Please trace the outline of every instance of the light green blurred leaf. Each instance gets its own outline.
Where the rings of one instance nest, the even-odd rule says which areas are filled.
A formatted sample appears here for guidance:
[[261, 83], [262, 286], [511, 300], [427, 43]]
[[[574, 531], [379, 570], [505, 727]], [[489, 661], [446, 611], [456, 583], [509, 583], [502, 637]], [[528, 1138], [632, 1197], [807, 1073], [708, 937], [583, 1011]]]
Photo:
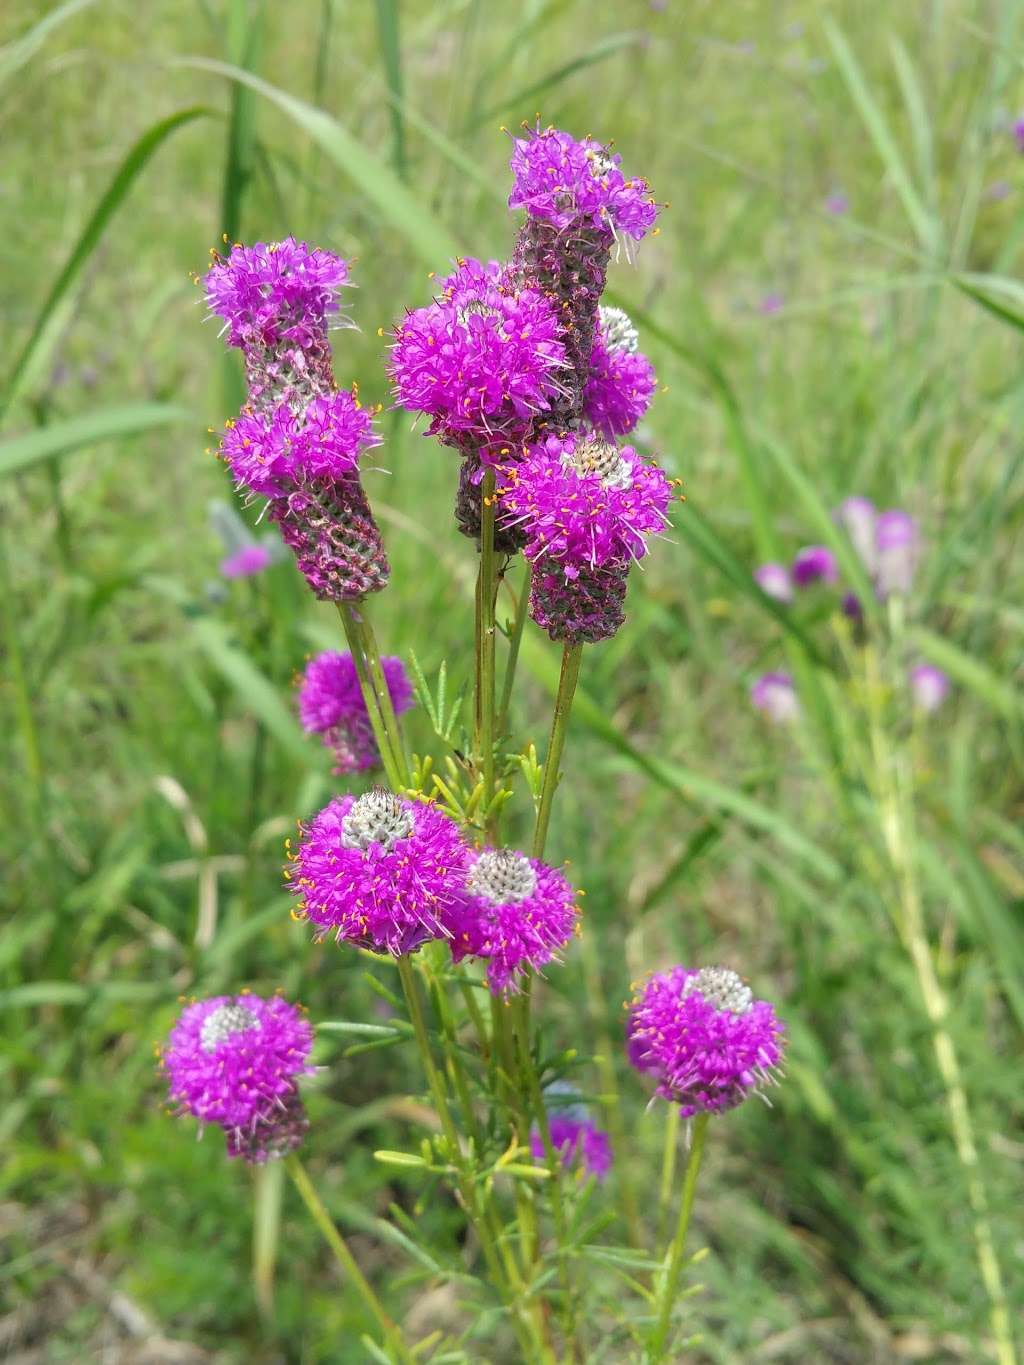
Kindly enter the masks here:
[[0, 442], [0, 475], [8, 474], [31, 465], [75, 450], [113, 440], [119, 440], [161, 427], [195, 420], [193, 414], [184, 408], [169, 404], [149, 403], [108, 408], [65, 421], [54, 423]]

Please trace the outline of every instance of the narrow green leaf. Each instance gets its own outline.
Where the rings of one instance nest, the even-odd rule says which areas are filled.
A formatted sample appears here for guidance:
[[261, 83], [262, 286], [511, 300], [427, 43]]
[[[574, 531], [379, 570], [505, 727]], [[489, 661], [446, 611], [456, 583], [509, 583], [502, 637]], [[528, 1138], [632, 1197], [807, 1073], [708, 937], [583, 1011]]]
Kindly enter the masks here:
[[31, 59], [53, 31], [68, 19], [93, 4], [95, 0], [67, 0], [64, 4], [57, 6], [23, 35], [0, 51], [0, 87]]
[[382, 62], [388, 89], [392, 129], [392, 159], [396, 173], [402, 180], [406, 180], [405, 138], [402, 106], [403, 100], [403, 82], [401, 56], [400, 25], [398, 0], [377, 0], [377, 33]]
[[556, 87], [579, 71], [606, 60], [626, 48], [639, 46], [647, 40], [648, 35], [635, 31], [631, 31], [607, 36], [587, 51], [554, 69], [512, 94], [497, 101], [476, 114], [474, 121], [476, 125], [484, 123], [498, 115], [510, 111], [515, 115], [524, 103]]
[[113, 440], [119, 440], [164, 426], [195, 420], [193, 414], [184, 408], [169, 404], [150, 403], [106, 408], [83, 416], [52, 424], [0, 442], [0, 476], [71, 451]]
[[231, 685], [245, 708], [261, 720], [267, 730], [293, 758], [307, 765], [310, 761], [310, 750], [297, 721], [277, 690], [246, 654], [230, 641], [223, 625], [207, 617], [193, 622], [192, 629], [196, 642], [221, 674]]
[[[254, 92], [242, 85], [234, 84], [232, 91], [221, 207], [221, 230], [232, 242], [241, 233], [243, 199], [254, 172], [257, 144], [256, 137]], [[228, 11], [227, 57], [233, 64], [250, 71], [256, 71], [262, 44], [264, 12], [262, 3], [253, 3], [254, 14], [250, 10], [250, 0], [231, 0]]]
[[211, 113], [207, 108], [197, 106], [180, 111], [154, 124], [130, 149], [82, 232], [37, 316], [32, 332], [17, 358], [8, 378], [0, 405], [0, 420], [17, 396], [29, 366], [37, 356], [44, 354], [52, 343], [53, 331], [48, 325], [59, 305], [77, 279], [98, 244], [109, 221], [124, 200], [138, 176], [156, 151], [175, 130]]
[[330, 115], [239, 68], [210, 59], [189, 57], [175, 60], [172, 64], [210, 72], [248, 86], [275, 104], [312, 138], [355, 186], [361, 196], [375, 205], [382, 220], [390, 224], [414, 249], [428, 268], [440, 267], [457, 256], [459, 249], [454, 239], [432, 214], [426, 204], [403, 184], [396, 175], [381, 163], [379, 157]]
[[978, 273], [958, 273], [948, 277], [953, 286], [994, 316], [1018, 330], [1024, 330], [1024, 287], [1018, 281], [997, 275]]

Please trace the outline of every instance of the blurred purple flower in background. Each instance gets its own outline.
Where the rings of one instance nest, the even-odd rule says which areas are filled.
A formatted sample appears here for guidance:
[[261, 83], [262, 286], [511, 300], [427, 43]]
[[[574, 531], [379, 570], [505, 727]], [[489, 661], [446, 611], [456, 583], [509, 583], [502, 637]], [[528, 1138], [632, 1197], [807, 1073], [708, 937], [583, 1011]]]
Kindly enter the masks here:
[[1012, 133], [1017, 146], [1018, 151], [1024, 153], [1024, 117], [1019, 117], [1014, 122], [1012, 126]]
[[824, 205], [827, 212], [836, 216], [843, 216], [849, 211], [850, 203], [847, 195], [841, 190], [835, 190], [825, 198]]
[[[307, 733], [322, 735], [324, 745], [335, 754], [335, 774], [367, 771], [380, 766], [380, 755], [360, 685], [352, 654], [326, 651], [313, 658], [307, 665], [298, 696], [300, 720]], [[381, 667], [396, 715], [408, 710], [413, 703], [412, 688], [401, 660], [396, 656], [381, 656]]]
[[763, 296], [759, 305], [759, 310], [762, 315], [771, 316], [778, 314], [782, 309], [784, 305], [784, 300], [781, 294], [775, 292], [771, 292]]
[[272, 563], [271, 551], [264, 545], [254, 543], [238, 550], [223, 560], [220, 565], [220, 571], [223, 577], [230, 579], [250, 577], [260, 573]]
[[834, 519], [846, 532], [869, 575], [875, 572], [875, 546], [876, 510], [873, 503], [869, 499], [859, 496], [851, 496], [844, 500], [834, 513]]
[[755, 679], [750, 688], [750, 698], [754, 707], [766, 715], [773, 723], [784, 724], [792, 722], [799, 716], [800, 706], [792, 677], [786, 672], [768, 672]]
[[875, 584], [878, 597], [882, 602], [895, 595], [906, 595], [910, 590], [918, 557], [918, 534], [915, 520], [903, 510], [894, 509], [879, 513], [875, 526]]
[[948, 676], [936, 666], [928, 663], [921, 663], [910, 669], [909, 680], [915, 705], [921, 710], [927, 713], [935, 711], [943, 704], [949, 693], [951, 684]]
[[792, 564], [792, 577], [797, 586], [803, 588], [817, 582], [835, 583], [838, 578], [838, 567], [834, 554], [826, 546], [815, 545], [802, 548], [797, 554]]
[[755, 580], [765, 594], [781, 602], [792, 602], [794, 594], [793, 584], [788, 570], [783, 565], [776, 562], [767, 562], [759, 567], [754, 574]]

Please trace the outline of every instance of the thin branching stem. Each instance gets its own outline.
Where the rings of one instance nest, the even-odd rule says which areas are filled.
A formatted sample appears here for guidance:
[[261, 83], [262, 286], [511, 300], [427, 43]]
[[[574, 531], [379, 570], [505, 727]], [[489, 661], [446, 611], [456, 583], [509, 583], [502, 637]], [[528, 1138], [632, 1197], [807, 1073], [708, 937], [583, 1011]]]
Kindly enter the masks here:
[[697, 1179], [702, 1159], [709, 1117], [705, 1112], [694, 1119], [676, 1230], [668, 1254], [668, 1262], [659, 1295], [659, 1306], [655, 1329], [651, 1337], [647, 1359], [650, 1365], [655, 1365], [665, 1358], [665, 1351], [671, 1322], [672, 1310], [678, 1291], [680, 1275], [682, 1270], [685, 1244], [693, 1206]]

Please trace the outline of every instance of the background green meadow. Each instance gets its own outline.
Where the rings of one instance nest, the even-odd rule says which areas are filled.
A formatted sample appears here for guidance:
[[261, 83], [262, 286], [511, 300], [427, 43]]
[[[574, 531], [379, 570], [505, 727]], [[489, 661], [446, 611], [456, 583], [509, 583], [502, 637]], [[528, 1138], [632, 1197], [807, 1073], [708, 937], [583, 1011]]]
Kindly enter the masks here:
[[[0, 16], [0, 203], [3, 828], [0, 1353], [15, 1361], [361, 1361], [361, 1317], [289, 1188], [262, 1181], [253, 1290], [253, 1173], [166, 1115], [153, 1053], [186, 993], [282, 987], [321, 1019], [377, 1019], [365, 964], [291, 922], [281, 884], [283, 839], [335, 789], [327, 756], [294, 721], [293, 679], [309, 652], [341, 644], [335, 614], [312, 601], [289, 561], [248, 582], [224, 583], [208, 504], [233, 497], [208, 433], [239, 407], [241, 382], [192, 281], [223, 233], [251, 242], [291, 233], [355, 259], [351, 312], [360, 330], [335, 333], [337, 377], [387, 405], [379, 329], [425, 300], [453, 253], [507, 254], [507, 126], [535, 117], [607, 139], [671, 206], [636, 262], [613, 267], [610, 290], [633, 314], [664, 386], [641, 432], [689, 498], [630, 591], [628, 624], [614, 641], [587, 651], [549, 848], [586, 890], [583, 938], [545, 986], [538, 1012], [549, 1047], [580, 1049], [579, 1083], [604, 1102], [618, 1157], [608, 1205], [626, 1182], [655, 1236], [665, 1113], [621, 1061], [622, 1003], [635, 976], [672, 962], [729, 962], [778, 1005], [791, 1033], [786, 1081], [771, 1097], [715, 1124], [691, 1244], [709, 1247], [691, 1304], [698, 1362], [977, 1362], [989, 1357], [988, 1305], [975, 1255], [966, 1171], [954, 1144], [929, 1024], [903, 935], [906, 883], [887, 855], [878, 791], [890, 754], [909, 756], [915, 818], [907, 855], [967, 1092], [996, 1251], [1011, 1304], [1024, 1298], [1022, 1031], [1024, 1024], [1024, 806], [1022, 368], [1024, 169], [1011, 129], [1024, 98], [1022, 5], [1012, 0], [887, 4], [884, 0], [419, 2], [184, 0], [7, 1]], [[457, 1256], [458, 1214], [445, 1198], [372, 1159], [375, 1148], [415, 1148], [432, 1120], [406, 1048], [349, 1054], [342, 1034], [319, 1041], [306, 1159], [326, 1202], [410, 1334], [471, 1327], [457, 1289], [409, 1252], [406, 1233]], [[788, 631], [749, 587], [754, 565], [822, 537], [828, 509], [853, 492], [917, 515], [927, 548], [908, 611], [909, 649], [954, 675], [953, 700], [925, 726], [885, 704], [886, 753], [866, 742], [864, 684], [847, 676], [828, 602], [811, 602]], [[470, 672], [473, 549], [452, 524], [455, 459], [385, 410], [379, 472], [366, 479], [394, 562], [393, 585], [374, 604], [381, 645], [463, 682]], [[545, 740], [558, 651], [533, 632], [514, 714], [517, 743]], [[798, 671], [807, 720], [773, 730], [750, 708], [746, 687], [759, 671]], [[595, 1329], [612, 1337], [622, 1294], [612, 1271], [595, 1272]], [[421, 711], [407, 728], [418, 753], [434, 742]], [[218, 62], [246, 68], [267, 85], [234, 85]], [[514, 1359], [468, 1339], [467, 1360]], [[522, 794], [510, 829], [527, 827]]]

